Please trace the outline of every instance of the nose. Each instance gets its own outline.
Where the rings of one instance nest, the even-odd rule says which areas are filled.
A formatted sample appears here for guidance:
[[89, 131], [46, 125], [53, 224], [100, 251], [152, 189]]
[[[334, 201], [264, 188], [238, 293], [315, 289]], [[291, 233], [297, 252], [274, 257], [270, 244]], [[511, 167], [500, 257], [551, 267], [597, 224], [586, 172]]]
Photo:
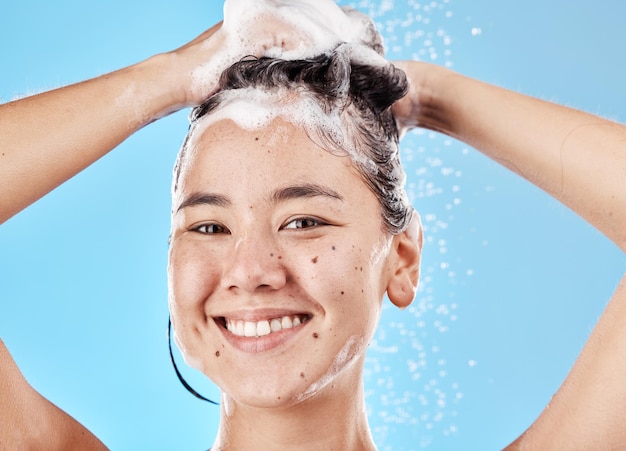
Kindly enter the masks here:
[[227, 259], [221, 281], [223, 288], [230, 290], [239, 290], [250, 293], [260, 290], [278, 290], [286, 284], [287, 277], [285, 269], [275, 243], [272, 239], [255, 234], [256, 235], [243, 237], [237, 241], [231, 254]]

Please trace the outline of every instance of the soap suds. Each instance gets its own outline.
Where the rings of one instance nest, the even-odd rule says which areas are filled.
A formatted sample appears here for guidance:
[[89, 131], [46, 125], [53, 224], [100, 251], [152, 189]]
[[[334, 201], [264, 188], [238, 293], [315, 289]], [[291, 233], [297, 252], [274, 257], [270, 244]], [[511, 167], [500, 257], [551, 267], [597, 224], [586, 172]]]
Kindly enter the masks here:
[[305, 391], [297, 396], [295, 400], [297, 403], [305, 400], [316, 394], [331, 382], [336, 377], [341, 373], [352, 366], [353, 363], [358, 359], [361, 341], [355, 336], [350, 337], [342, 348], [335, 357], [331, 365], [328, 369], [326, 373], [315, 382], [310, 385]]
[[365, 64], [385, 64], [382, 54], [382, 39], [376, 31], [372, 21], [368, 16], [352, 8], [339, 6], [332, 0], [227, 0], [224, 4], [224, 21], [218, 33], [222, 36], [223, 41], [217, 54], [209, 61], [192, 72], [192, 89], [207, 96], [214, 90], [221, 72], [245, 56], [270, 57], [289, 60], [310, 58], [330, 51], [342, 43], [351, 43], [353, 49], [352, 60]]
[[320, 147], [339, 155], [347, 155], [355, 162], [374, 171], [378, 170], [376, 164], [356, 148], [354, 138], [345, 127], [340, 112], [336, 110], [328, 112], [324, 111], [319, 102], [304, 93], [290, 92], [285, 88], [276, 89], [271, 92], [263, 91], [253, 88], [226, 91], [220, 105], [209, 114], [202, 117], [193, 125], [194, 129], [192, 133], [188, 148], [193, 149], [205, 130], [219, 121], [231, 120], [241, 128], [251, 132], [268, 126], [275, 118], [280, 118], [298, 127], [303, 127], [310, 139]]

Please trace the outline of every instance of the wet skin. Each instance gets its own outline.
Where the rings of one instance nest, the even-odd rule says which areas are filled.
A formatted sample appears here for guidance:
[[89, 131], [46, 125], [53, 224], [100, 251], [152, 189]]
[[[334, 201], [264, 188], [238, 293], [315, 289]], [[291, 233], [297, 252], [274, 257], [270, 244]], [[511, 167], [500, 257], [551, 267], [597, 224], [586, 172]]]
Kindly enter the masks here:
[[[301, 129], [279, 119], [256, 131], [245, 131], [229, 120], [217, 122], [196, 138], [194, 151], [190, 153], [173, 200], [172, 238], [169, 259], [170, 306], [177, 342], [189, 364], [201, 370], [236, 402], [258, 407], [289, 405], [322, 392], [342, 378], [354, 381], [360, 379], [364, 354], [379, 319], [382, 298], [396, 269], [398, 258], [393, 236], [383, 230], [379, 204], [346, 157], [338, 157], [316, 146]], [[244, 322], [256, 324], [262, 336], [241, 336]], [[276, 321], [286, 317], [303, 323], [294, 327], [278, 329]], [[276, 331], [265, 335], [273, 319]]]

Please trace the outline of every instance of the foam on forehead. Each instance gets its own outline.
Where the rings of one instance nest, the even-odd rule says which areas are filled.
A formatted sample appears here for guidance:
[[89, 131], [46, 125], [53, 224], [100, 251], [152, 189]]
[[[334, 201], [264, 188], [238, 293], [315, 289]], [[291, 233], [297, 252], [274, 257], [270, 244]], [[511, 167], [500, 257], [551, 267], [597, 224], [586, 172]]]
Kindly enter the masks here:
[[252, 88], [224, 91], [219, 107], [196, 121], [191, 132], [192, 136], [189, 147], [194, 148], [198, 140], [207, 128], [216, 123], [223, 120], [230, 120], [243, 129], [250, 131], [258, 130], [267, 126], [274, 120], [278, 118], [304, 129], [311, 140], [319, 146], [333, 153], [348, 156], [355, 162], [367, 166], [372, 170], [376, 170], [375, 164], [356, 148], [353, 137], [342, 120], [340, 108], [336, 107], [326, 112], [319, 101], [306, 93], [282, 88], [266, 91]]

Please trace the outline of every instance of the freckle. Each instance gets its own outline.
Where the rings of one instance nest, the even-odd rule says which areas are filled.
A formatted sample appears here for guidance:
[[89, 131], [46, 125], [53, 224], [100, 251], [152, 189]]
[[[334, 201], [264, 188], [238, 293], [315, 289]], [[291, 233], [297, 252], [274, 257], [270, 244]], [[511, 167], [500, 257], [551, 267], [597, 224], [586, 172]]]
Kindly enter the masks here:
[[354, 267], [355, 270], [358, 270], [358, 267]]
[[270, 253], [270, 257], [274, 257], [274, 254], [272, 253]]
[[215, 354], [216, 357], [220, 357], [220, 352], [218, 351], [216, 351]]
[[277, 400], [280, 400], [282, 398], [279, 396], [278, 395]]
[[318, 259], [318, 256], [315, 257], [311, 260], [313, 264], [317, 263]]
[[318, 333], [313, 333], [313, 338], [317, 338], [315, 339], [319, 338], [319, 337]]
[[278, 256], [279, 261], [281, 258], [282, 260], [282, 256]]
[[303, 372], [301, 372], [300, 375], [301, 378], [305, 378], [305, 376]]
[[363, 267], [360, 267], [360, 271], [362, 272], [363, 271]]
[[336, 248], [333, 244], [332, 249], [333, 251], [337, 249]]

